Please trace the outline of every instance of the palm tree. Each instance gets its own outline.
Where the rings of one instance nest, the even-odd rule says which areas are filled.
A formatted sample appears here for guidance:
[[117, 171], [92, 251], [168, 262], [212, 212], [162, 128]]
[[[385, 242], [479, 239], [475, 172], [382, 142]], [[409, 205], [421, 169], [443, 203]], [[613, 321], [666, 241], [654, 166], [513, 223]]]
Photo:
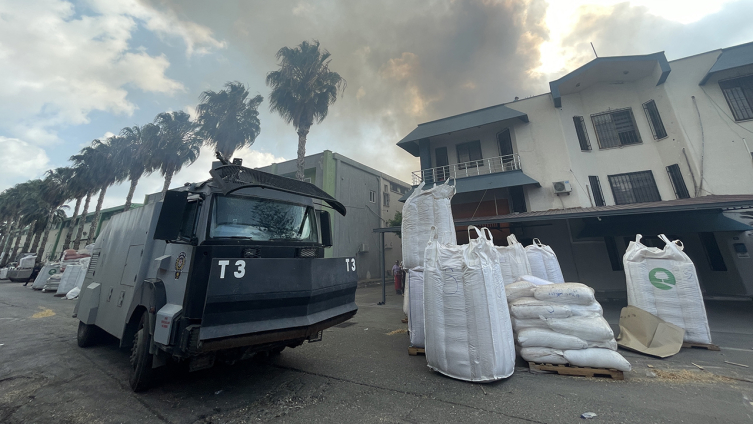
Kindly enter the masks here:
[[343, 93], [347, 82], [337, 73], [329, 70], [330, 54], [326, 49], [320, 49], [320, 43], [314, 39], [313, 44], [305, 41], [295, 48], [283, 47], [276, 54], [281, 69], [267, 73], [266, 84], [272, 87], [270, 98], [270, 110], [278, 112], [287, 123], [292, 123], [298, 135], [297, 167], [296, 178], [302, 181], [304, 177], [304, 162], [306, 138], [314, 121], [321, 123], [328, 115], [328, 107], [336, 101], [338, 92]]
[[258, 116], [258, 107], [264, 99], [260, 94], [248, 99], [249, 93], [245, 86], [238, 81], [225, 83], [225, 89], [218, 92], [208, 90], [203, 92], [199, 98], [200, 102], [196, 109], [198, 116], [196, 120], [199, 127], [199, 133], [211, 147], [212, 146], [226, 158], [231, 158], [235, 151], [252, 145], [260, 132], [260, 122]]
[[[82, 185], [85, 187], [86, 193], [83, 210], [77, 222], [77, 234], [74, 243], [74, 248], [80, 248], [83, 232], [90, 204], [91, 198], [100, 188], [97, 182], [97, 168], [99, 152], [93, 147], [95, 142], [99, 143], [99, 140], [94, 140], [91, 145], [83, 148], [77, 155], [73, 155], [70, 159], [74, 164], [76, 171], [74, 175], [76, 180], [80, 179]], [[67, 241], [64, 247], [70, 248], [70, 241], [67, 237]]]
[[46, 211], [46, 206], [41, 197], [41, 193], [44, 184], [42, 180], [38, 179], [27, 182], [23, 195], [20, 211], [22, 215], [20, 222], [21, 228], [28, 226], [29, 228], [21, 252], [30, 252], [30, 246], [33, 238], [35, 238], [36, 234], [41, 232], [38, 227], [45, 221]]
[[99, 220], [104, 199], [107, 189], [114, 184], [123, 181], [127, 176], [127, 170], [120, 166], [117, 159], [119, 155], [118, 148], [124, 144], [119, 141], [117, 136], [113, 136], [104, 141], [94, 140], [91, 147], [94, 151], [93, 160], [91, 164], [91, 170], [94, 184], [100, 189], [99, 197], [86, 244], [91, 244], [98, 230]]
[[159, 135], [156, 147], [152, 152], [152, 165], [155, 169], [159, 169], [165, 180], [162, 191], [163, 195], [169, 188], [173, 175], [181, 169], [183, 165], [190, 165], [199, 157], [202, 140], [197, 134], [197, 124], [191, 121], [189, 115], [181, 110], [170, 113], [165, 112], [157, 115], [154, 122], [159, 128]]
[[74, 172], [72, 177], [68, 183], [68, 187], [71, 197], [76, 199], [73, 215], [72, 215], [63, 245], [63, 249], [69, 249], [73, 233], [79, 217], [79, 212], [83, 198], [86, 198], [83, 216], [87, 215], [88, 208], [92, 193], [92, 186], [87, 173], [88, 169], [82, 165], [74, 167]]
[[47, 221], [42, 240], [40, 242], [41, 246], [37, 254], [37, 261], [41, 262], [48, 237], [53, 228], [53, 217], [57, 212], [71, 197], [67, 185], [74, 173], [73, 168], [63, 167], [47, 171], [46, 177], [42, 182], [40, 193], [41, 200], [47, 205]]
[[124, 211], [128, 211], [131, 206], [134, 193], [140, 178], [145, 175], [149, 174], [154, 170], [151, 156], [151, 152], [157, 143], [159, 132], [159, 127], [151, 122], [141, 127], [137, 126], [123, 128], [121, 132], [121, 137], [114, 140], [123, 145], [118, 147], [117, 166], [126, 170], [128, 179], [130, 180], [130, 188], [126, 200]]
[[[23, 184], [17, 184], [13, 187], [4, 191], [0, 196], [0, 215], [5, 217], [7, 224], [7, 229], [3, 246], [2, 253], [4, 253], [1, 265], [5, 265], [13, 255], [12, 247], [14, 243], [20, 236], [20, 231], [17, 230], [20, 220], [21, 194], [23, 191]], [[13, 238], [15, 234], [16, 239]]]

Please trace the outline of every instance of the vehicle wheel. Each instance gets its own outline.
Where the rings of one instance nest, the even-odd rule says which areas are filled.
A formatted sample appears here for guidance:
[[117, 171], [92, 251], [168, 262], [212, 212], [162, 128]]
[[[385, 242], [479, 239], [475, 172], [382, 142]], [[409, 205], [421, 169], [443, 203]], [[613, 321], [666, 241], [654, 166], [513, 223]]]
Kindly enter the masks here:
[[153, 372], [152, 365], [153, 357], [149, 352], [149, 346], [151, 341], [149, 331], [146, 325], [148, 313], [144, 312], [141, 317], [136, 334], [134, 336], [134, 340], [131, 349], [130, 361], [131, 367], [129, 379], [130, 386], [134, 392], [144, 391], [148, 388], [151, 382]]
[[96, 344], [97, 338], [99, 332], [97, 327], [93, 325], [86, 324], [79, 320], [79, 324], [77, 332], [77, 342], [78, 346], [82, 348], [89, 347]]
[[271, 356], [275, 356], [280, 355], [283, 350], [285, 349], [285, 346], [281, 346], [273, 349], [269, 351], [269, 355]]

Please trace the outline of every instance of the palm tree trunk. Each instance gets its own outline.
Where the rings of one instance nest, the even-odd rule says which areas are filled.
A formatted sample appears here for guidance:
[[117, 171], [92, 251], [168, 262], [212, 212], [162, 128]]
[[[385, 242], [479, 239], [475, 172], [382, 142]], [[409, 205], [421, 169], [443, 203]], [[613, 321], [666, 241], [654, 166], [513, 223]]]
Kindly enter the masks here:
[[[31, 252], [37, 252], [40, 239], [41, 231], [37, 231], [34, 235], [33, 241], [31, 246], [29, 250]], [[39, 258], [38, 256], [38, 261], [36, 262], [39, 262]]]
[[[84, 225], [85, 225], [91, 198], [93, 193], [89, 192], [86, 197], [83, 210], [80, 218], [79, 219], [76, 240], [75, 238], [74, 245], [74, 249], [79, 249], [81, 241], [83, 229]], [[69, 248], [69, 246], [65, 246], [65, 248]]]
[[129, 210], [131, 206], [132, 202], [132, 199], [137, 185], [139, 181], [139, 178], [134, 178], [136, 179], [131, 179], [129, 192], [128, 193], [124, 207], [124, 212]]
[[[54, 214], [56, 209], [50, 211], [48, 217], [47, 224], [43, 233], [44, 234], [40, 243], [41, 245], [37, 253], [37, 262], [41, 262], [44, 260], [43, 255], [45, 253], [45, 249], [49, 235], [52, 229], [53, 224], [52, 223]], [[48, 253], [54, 253], [53, 251]]]
[[9, 260], [10, 254], [9, 249], [12, 244], [12, 237], [13, 231], [17, 222], [17, 219], [11, 219], [7, 230], [7, 234], [3, 248], [2, 252], [5, 253], [4, 257], [0, 266], [5, 266]]
[[18, 254], [18, 251], [22, 234], [23, 227], [19, 226], [18, 230], [17, 228], [16, 236], [13, 248], [12, 249], [10, 257], [13, 258]]
[[173, 172], [172, 167], [165, 175], [165, 180], [162, 191], [162, 195], [163, 199], [166, 192], [169, 188], [173, 176], [174, 170]]
[[94, 239], [96, 232], [98, 228], [99, 220], [101, 214], [101, 210], [104, 198], [108, 187], [103, 187], [101, 191], [99, 196], [95, 214], [93, 218], [92, 223], [90, 227], [89, 234], [87, 241], [87, 245], [92, 243]]
[[297, 131], [299, 137], [297, 155], [297, 164], [296, 179], [302, 181], [304, 180], [305, 152], [306, 137], [309, 132], [309, 128], [302, 128]]
[[[74, 212], [69, 223], [69, 227], [64, 241], [63, 248], [64, 250], [69, 248], [72, 236], [78, 215], [79, 210], [83, 197], [76, 199], [76, 203], [74, 208]], [[61, 229], [62, 231], [62, 226]]]
[[36, 220], [30, 224], [28, 232], [22, 248], [23, 253], [24, 252], [29, 252], [29, 247], [35, 231], [36, 221]]

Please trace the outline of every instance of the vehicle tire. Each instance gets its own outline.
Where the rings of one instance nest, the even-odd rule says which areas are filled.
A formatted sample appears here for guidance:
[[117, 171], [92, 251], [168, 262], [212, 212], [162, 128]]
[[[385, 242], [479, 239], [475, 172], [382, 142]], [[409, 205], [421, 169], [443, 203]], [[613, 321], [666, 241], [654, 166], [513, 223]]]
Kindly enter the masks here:
[[277, 347], [269, 351], [269, 355], [272, 356], [276, 356], [281, 354], [281, 353], [285, 348], [285, 346], [280, 346], [282, 347]]
[[146, 390], [149, 386], [151, 382], [153, 373], [152, 365], [153, 357], [149, 352], [149, 347], [151, 342], [151, 338], [147, 324], [147, 314], [145, 311], [141, 316], [131, 349], [130, 362], [131, 368], [129, 378], [129, 382], [130, 386], [134, 392], [138, 392]]
[[77, 332], [77, 343], [79, 347], [84, 348], [89, 347], [96, 344], [99, 333], [99, 329], [94, 325], [86, 324], [79, 320], [79, 324]]

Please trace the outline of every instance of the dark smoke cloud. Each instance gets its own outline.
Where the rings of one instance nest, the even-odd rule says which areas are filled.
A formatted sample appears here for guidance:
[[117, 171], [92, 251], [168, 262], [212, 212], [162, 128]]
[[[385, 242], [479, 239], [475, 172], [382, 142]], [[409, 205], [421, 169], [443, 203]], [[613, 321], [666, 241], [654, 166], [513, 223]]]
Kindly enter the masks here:
[[753, 28], [750, 24], [753, 13], [753, 2], [745, 0], [725, 4], [720, 11], [710, 14], [695, 22], [688, 24], [675, 22], [650, 14], [645, 7], [634, 7], [625, 2], [610, 7], [594, 6], [582, 6], [578, 12], [579, 18], [572, 32], [564, 37], [560, 46], [567, 59], [566, 73], [594, 58], [589, 42], [593, 42], [599, 56], [646, 54], [664, 50], [669, 60], [681, 58], [708, 51], [744, 43], [753, 40]]
[[[519, 1], [344, 1], [300, 2], [296, 1], [248, 2], [168, 1], [155, 3], [156, 8], [170, 8], [180, 16], [212, 28], [217, 37], [228, 42], [227, 56], [232, 59], [235, 54], [247, 63], [253, 74], [237, 77], [265, 96], [269, 91], [262, 83], [265, 73], [275, 68], [275, 53], [281, 46], [294, 46], [306, 39], [318, 39], [333, 55], [331, 67], [349, 82], [344, 97], [331, 107], [329, 116], [320, 126], [312, 128], [307, 152], [314, 152], [329, 148], [403, 179], [418, 167], [418, 161], [394, 145], [419, 123], [512, 100], [515, 95], [521, 97], [546, 91], [546, 83], [533, 73], [540, 64], [539, 45], [549, 37], [544, 21], [547, 5], [543, 0]], [[256, 142], [290, 144], [295, 143], [295, 134], [277, 116], [262, 116], [262, 137]]]

